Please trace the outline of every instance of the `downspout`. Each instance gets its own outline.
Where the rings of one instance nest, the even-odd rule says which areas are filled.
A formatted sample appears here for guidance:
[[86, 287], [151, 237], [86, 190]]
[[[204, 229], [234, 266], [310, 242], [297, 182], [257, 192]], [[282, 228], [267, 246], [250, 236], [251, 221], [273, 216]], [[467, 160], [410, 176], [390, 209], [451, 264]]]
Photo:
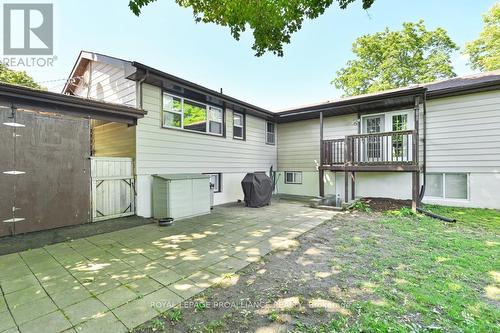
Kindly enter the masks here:
[[[425, 89], [423, 99], [423, 117], [422, 121], [423, 121], [422, 127], [423, 135], [423, 163], [422, 163], [423, 181], [419, 196], [419, 202], [421, 202], [425, 194], [426, 184], [426, 112], [427, 110], [426, 107], [427, 91]], [[422, 207], [417, 207], [417, 211], [428, 216], [445, 222], [452, 223], [456, 222], [456, 219], [442, 216], [423, 209]]]
[[423, 180], [419, 196], [419, 202], [421, 202], [422, 201], [425, 194], [426, 184], [426, 114], [427, 110], [426, 108], [427, 90], [424, 91], [423, 100], [423, 116], [422, 123], [423, 121], [422, 128], [423, 136], [422, 140], [423, 144], [423, 161], [422, 166]]
[[139, 89], [139, 95], [138, 97], [139, 101], [138, 105], [139, 109], [143, 110], [143, 87], [142, 85], [144, 81], [145, 81], [149, 74], [149, 70], [146, 70], [144, 76], [138, 81]]

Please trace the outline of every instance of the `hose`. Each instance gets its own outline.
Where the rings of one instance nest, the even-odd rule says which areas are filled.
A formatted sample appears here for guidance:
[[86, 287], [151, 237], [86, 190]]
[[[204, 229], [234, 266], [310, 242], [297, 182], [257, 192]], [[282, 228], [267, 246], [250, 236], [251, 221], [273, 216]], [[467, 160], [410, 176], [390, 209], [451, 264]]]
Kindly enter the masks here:
[[455, 223], [456, 221], [456, 219], [446, 217], [438, 215], [429, 211], [423, 209], [419, 207], [417, 207], [417, 211], [426, 215], [433, 218], [438, 219], [445, 222], [451, 223]]

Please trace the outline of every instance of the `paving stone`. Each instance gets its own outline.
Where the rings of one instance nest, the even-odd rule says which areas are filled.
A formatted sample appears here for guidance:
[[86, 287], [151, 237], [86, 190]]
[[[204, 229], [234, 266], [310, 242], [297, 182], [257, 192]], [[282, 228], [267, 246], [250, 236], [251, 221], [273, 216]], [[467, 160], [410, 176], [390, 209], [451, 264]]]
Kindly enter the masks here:
[[57, 306], [61, 309], [80, 302], [91, 297], [93, 295], [82, 286], [78, 286], [61, 292], [56, 294], [51, 294], [51, 297]]
[[143, 299], [138, 299], [124, 305], [113, 310], [112, 311], [118, 319], [126, 325], [128, 329], [132, 329], [147, 321], [152, 319], [159, 314], [152, 306], [151, 301], [147, 299], [141, 298]]
[[184, 276], [171, 269], [166, 269], [164, 268], [163, 270], [152, 275], [150, 277], [165, 286], [167, 286], [183, 278]]
[[180, 280], [170, 285], [168, 288], [175, 293], [180, 296], [184, 300], [188, 299], [204, 290], [205, 288], [198, 286], [196, 282], [186, 278], [181, 280]]
[[16, 327], [14, 320], [11, 315], [9, 311], [5, 310], [7, 311], [1, 311], [0, 314], [0, 332], [4, 332], [5, 330], [10, 329]]
[[99, 300], [107, 306], [110, 310], [115, 308], [137, 298], [139, 296], [135, 292], [124, 286], [120, 286], [109, 290], [97, 296]]
[[183, 298], [167, 288], [162, 288], [144, 297], [145, 301], [150, 303], [153, 308], [158, 312], [162, 313], [166, 311], [175, 306], [184, 300]]
[[160, 283], [148, 277], [147, 277], [136, 280], [132, 281], [131, 281], [125, 284], [125, 286], [133, 291], [139, 295], [142, 296], [146, 295], [163, 287]]
[[127, 327], [122, 324], [114, 315], [112, 312], [108, 312], [102, 315], [75, 326], [74, 330], [79, 333], [103, 333], [107, 332], [112, 333], [117, 333], [128, 332]]
[[66, 318], [61, 311], [56, 311], [38, 318], [26, 323], [19, 326], [20, 333], [38, 333], [42, 331], [47, 332], [61, 332], [68, 329], [72, 327], [72, 325]]
[[90, 298], [83, 301], [70, 306], [63, 309], [64, 313], [73, 325], [76, 325], [82, 322], [89, 320], [93, 318], [97, 318], [102, 315], [108, 311], [107, 307], [98, 300], [94, 298]]
[[37, 300], [36, 302], [31, 302], [27, 303], [17, 306], [13, 307], [9, 307], [15, 320], [18, 325], [31, 321], [44, 315], [48, 314], [57, 310], [56, 306], [50, 298], [46, 297]]
[[199, 271], [189, 276], [188, 279], [194, 282], [197, 287], [208, 288], [217, 282], [218, 276], [215, 274], [211, 273], [207, 271]]
[[5, 295], [5, 298], [10, 307], [15, 307], [26, 303], [35, 301], [38, 299], [43, 298], [48, 296], [47, 294], [41, 286], [33, 286]]
[[0, 284], [5, 295], [6, 294], [27, 288], [35, 286], [40, 286], [39, 282], [34, 275], [30, 274], [19, 278], [4, 278], [0, 280]]

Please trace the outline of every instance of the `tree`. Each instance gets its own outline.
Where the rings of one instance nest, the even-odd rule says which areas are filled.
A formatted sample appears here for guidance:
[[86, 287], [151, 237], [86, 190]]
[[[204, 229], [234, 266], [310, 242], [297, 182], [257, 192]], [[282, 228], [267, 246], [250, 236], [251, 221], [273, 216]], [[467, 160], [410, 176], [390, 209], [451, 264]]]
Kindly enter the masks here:
[[338, 88], [344, 90], [346, 95], [355, 95], [385, 90], [393, 88], [402, 87], [417, 83], [423, 83], [442, 78], [456, 77], [451, 64], [450, 56], [453, 51], [458, 49], [457, 45], [452, 41], [445, 30], [441, 28], [431, 31], [427, 31], [422, 20], [417, 23], [403, 23], [403, 29], [399, 31], [391, 31], [387, 28], [382, 32], [361, 36], [353, 43], [352, 50], [357, 59], [347, 61], [346, 66], [337, 71], [337, 77], [331, 82]]
[[[283, 57], [283, 44], [289, 44], [293, 33], [301, 29], [304, 19], [314, 19], [321, 15], [335, 0], [214, 0], [174, 0], [181, 7], [192, 7], [194, 17], [196, 22], [213, 23], [223, 26], [228, 26], [233, 37], [238, 41], [240, 36], [248, 27], [253, 30], [254, 42], [252, 49], [256, 51], [256, 56], [260, 56], [269, 51]], [[129, 7], [135, 15], [139, 16], [142, 8], [157, 0], [130, 0]], [[345, 9], [349, 4], [359, 0], [336, 0], [340, 8]], [[364, 9], [371, 7], [375, 0], [361, 0]]]
[[24, 71], [15, 71], [8, 68], [5, 64], [0, 63], [0, 82], [15, 84], [38, 89], [43, 89], [43, 87], [36, 83], [31, 76], [30, 76]]
[[469, 55], [469, 63], [472, 68], [482, 71], [488, 71], [500, 69], [500, 2], [497, 2], [483, 17], [484, 27], [477, 39], [467, 43], [463, 54]]

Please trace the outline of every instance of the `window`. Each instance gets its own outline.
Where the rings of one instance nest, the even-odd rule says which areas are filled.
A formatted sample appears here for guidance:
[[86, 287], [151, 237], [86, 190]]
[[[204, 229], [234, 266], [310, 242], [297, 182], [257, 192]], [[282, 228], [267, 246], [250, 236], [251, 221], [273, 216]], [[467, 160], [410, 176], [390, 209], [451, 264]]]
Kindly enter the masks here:
[[223, 113], [222, 109], [168, 94], [164, 92], [163, 97], [163, 127], [172, 128], [177, 128], [196, 132], [207, 133], [217, 135], [223, 135]]
[[[403, 158], [405, 155], [405, 149], [407, 137], [401, 134], [397, 134], [392, 136], [392, 142], [393, 156], [396, 158]], [[401, 114], [397, 115], [392, 115], [392, 131], [402, 131], [408, 129], [407, 114]]]
[[239, 113], [233, 113], [233, 138], [242, 140], [245, 138], [244, 127], [244, 115]]
[[211, 174], [206, 174], [210, 176], [210, 184], [213, 185], [214, 191], [214, 192], [218, 193], [222, 191], [221, 180], [221, 173], [215, 173]]
[[270, 144], [274, 145], [275, 143], [275, 124], [271, 122], [266, 122], [266, 144]]
[[426, 196], [435, 198], [454, 199], [466, 200], [469, 198], [468, 187], [468, 173], [430, 173], [425, 177], [427, 177]]
[[285, 183], [288, 184], [302, 184], [302, 172], [292, 171], [285, 171]]
[[[378, 115], [374, 116], [364, 117], [363, 128], [363, 133], [378, 133], [383, 132], [384, 128], [384, 115]], [[381, 137], [369, 136], [367, 139], [366, 145], [367, 159], [379, 159], [381, 156], [381, 148], [382, 150], [381, 141]]]

